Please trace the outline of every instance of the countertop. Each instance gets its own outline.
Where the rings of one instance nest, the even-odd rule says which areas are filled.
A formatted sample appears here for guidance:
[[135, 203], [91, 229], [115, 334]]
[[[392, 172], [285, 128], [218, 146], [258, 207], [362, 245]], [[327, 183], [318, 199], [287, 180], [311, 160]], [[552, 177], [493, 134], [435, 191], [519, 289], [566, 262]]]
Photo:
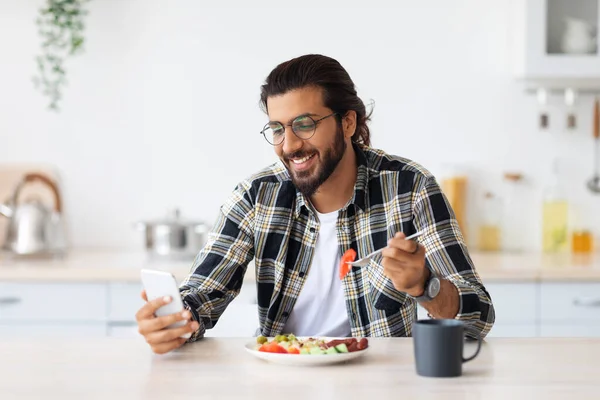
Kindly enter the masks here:
[[[245, 351], [244, 345], [253, 338], [207, 338], [165, 355], [155, 355], [141, 338], [51, 339], [40, 341], [9, 339], [0, 342], [0, 353], [3, 361], [0, 367], [0, 396], [3, 400], [27, 398], [62, 399], [214, 399], [338, 399], [458, 399], [597, 399], [600, 392], [600, 339], [543, 339], [491, 338], [486, 340], [478, 357], [463, 365], [463, 376], [455, 378], [428, 378], [417, 375], [415, 370], [412, 338], [371, 338], [369, 351], [364, 356], [345, 364], [314, 367], [281, 366], [258, 359]], [[475, 346], [469, 342], [464, 353], [470, 356]]]
[[[175, 261], [171, 260], [153, 258], [143, 251], [95, 250], [79, 250], [71, 250], [65, 257], [50, 259], [15, 259], [4, 254], [0, 255], [0, 281], [30, 281], [83, 282], [139, 282], [139, 269], [144, 268], [158, 269], [172, 272], [179, 281], [189, 274], [193, 263], [193, 259]], [[600, 254], [580, 255], [562, 254], [550, 255], [539, 253], [494, 253], [472, 252], [471, 257], [484, 283], [509, 281], [518, 282], [553, 281], [595, 281], [600, 282]], [[254, 282], [255, 278], [254, 263], [251, 261], [244, 279], [247, 282]]]

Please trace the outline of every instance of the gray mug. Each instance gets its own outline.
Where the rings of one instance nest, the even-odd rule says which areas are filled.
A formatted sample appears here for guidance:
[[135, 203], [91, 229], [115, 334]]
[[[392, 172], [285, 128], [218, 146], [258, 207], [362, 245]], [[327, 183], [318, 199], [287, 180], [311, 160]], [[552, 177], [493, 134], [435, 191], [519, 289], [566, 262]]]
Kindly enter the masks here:
[[478, 344], [476, 353], [466, 359], [463, 355], [463, 346], [465, 338], [465, 323], [461, 321], [452, 319], [441, 319], [433, 320], [420, 320], [415, 322], [413, 326], [413, 333], [414, 351], [417, 373], [422, 376], [431, 377], [456, 377], [462, 375], [462, 364], [473, 359], [478, 355], [481, 348], [481, 338], [477, 336]]

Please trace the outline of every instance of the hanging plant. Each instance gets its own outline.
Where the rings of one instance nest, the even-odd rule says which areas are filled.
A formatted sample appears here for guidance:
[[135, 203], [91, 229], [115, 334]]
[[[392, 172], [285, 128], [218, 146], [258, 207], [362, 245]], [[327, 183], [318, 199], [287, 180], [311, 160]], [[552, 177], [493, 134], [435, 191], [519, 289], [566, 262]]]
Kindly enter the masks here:
[[46, 0], [46, 4], [39, 10], [39, 15], [36, 21], [42, 41], [42, 54], [36, 57], [38, 69], [38, 75], [33, 78], [36, 86], [44, 95], [49, 97], [49, 108], [58, 112], [58, 104], [62, 97], [62, 90], [67, 82], [66, 77], [65, 60], [69, 57], [83, 52], [84, 36], [84, 18], [88, 12], [82, 6], [90, 0]]

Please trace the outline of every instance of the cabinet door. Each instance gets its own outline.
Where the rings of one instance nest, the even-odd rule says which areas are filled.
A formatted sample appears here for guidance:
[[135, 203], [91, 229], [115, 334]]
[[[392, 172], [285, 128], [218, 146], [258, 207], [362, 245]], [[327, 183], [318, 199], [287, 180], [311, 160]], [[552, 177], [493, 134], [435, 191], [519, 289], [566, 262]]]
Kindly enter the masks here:
[[495, 324], [487, 336], [488, 337], [516, 337], [514, 338], [523, 337], [537, 337], [537, 327], [535, 323], [531, 323], [529, 324]]
[[254, 336], [259, 326], [257, 305], [240, 303], [234, 300], [227, 308], [214, 328], [207, 330], [205, 337], [250, 337]]
[[100, 337], [106, 336], [107, 330], [106, 324], [98, 322], [92, 323], [64, 323], [52, 322], [42, 323], [18, 321], [12, 322], [6, 322], [4, 321], [0, 323], [0, 337], [11, 337], [40, 339], [57, 337], [72, 338], [77, 338]]
[[107, 330], [107, 335], [111, 337], [124, 338], [138, 338], [141, 340], [145, 339], [139, 334], [137, 325], [134, 321], [130, 323], [109, 323]]
[[495, 325], [501, 326], [508, 325], [516, 325], [531, 324], [535, 323], [538, 310], [537, 295], [539, 286], [535, 283], [491, 283], [485, 285], [491, 297], [495, 312]]
[[567, 324], [563, 324], [541, 323], [541, 336], [544, 337], [600, 337], [600, 324], [589, 324], [591, 323], [583, 324], [579, 323]]
[[[492, 299], [495, 311], [495, 323], [487, 337], [533, 337], [537, 335], [536, 328], [536, 317], [538, 310], [537, 294], [539, 289], [536, 283], [491, 283], [485, 285]], [[418, 307], [418, 315], [419, 319], [428, 319], [427, 312], [420, 304]]]
[[[236, 337], [253, 336], [258, 326], [258, 316], [255, 283], [244, 283], [239, 294], [227, 308], [215, 327], [207, 331], [206, 336]], [[135, 321], [135, 314], [144, 302], [140, 299], [141, 284], [133, 283], [110, 283], [109, 288], [109, 335], [121, 337], [134, 337], [139, 335]]]
[[45, 283], [34, 282], [30, 283], [0, 283], [0, 321], [32, 321], [36, 322], [51, 321], [105, 322], [107, 314], [107, 293], [105, 284], [65, 283]]
[[[592, 78], [600, 76], [600, 58], [598, 46], [595, 41], [593, 30], [598, 28], [599, 0], [568, 1], [558, 0], [527, 0], [524, 4], [519, 1], [514, 11], [522, 14], [513, 20], [519, 25], [512, 27], [511, 31], [517, 33], [514, 42], [519, 51], [517, 71], [530, 78]], [[519, 43], [524, 43], [521, 49]]]
[[541, 306], [541, 321], [551, 323], [561, 323], [565, 324], [578, 323], [596, 325], [600, 325], [600, 283], [542, 283], [540, 300]]
[[238, 297], [232, 301], [223, 314], [214, 328], [208, 330], [205, 335], [207, 337], [243, 337], [254, 336], [259, 327], [257, 301], [256, 285], [252, 283], [244, 283]]
[[141, 299], [140, 294], [143, 288], [140, 283], [125, 283], [118, 282], [116, 283], [110, 283], [108, 287], [109, 298], [108, 313], [108, 319], [112, 322], [118, 322], [135, 321], [135, 315], [145, 302]]

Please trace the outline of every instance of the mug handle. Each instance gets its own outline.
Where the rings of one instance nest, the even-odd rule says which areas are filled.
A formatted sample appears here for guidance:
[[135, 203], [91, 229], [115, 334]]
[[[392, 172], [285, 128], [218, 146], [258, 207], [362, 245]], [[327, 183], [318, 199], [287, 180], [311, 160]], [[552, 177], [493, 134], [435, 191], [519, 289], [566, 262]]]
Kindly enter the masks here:
[[471, 356], [467, 358], [466, 359], [463, 354], [462, 358], [462, 363], [467, 362], [473, 360], [479, 353], [481, 348], [482, 340], [479, 334], [473, 334], [476, 335], [478, 344], [477, 347], [476, 352]]

